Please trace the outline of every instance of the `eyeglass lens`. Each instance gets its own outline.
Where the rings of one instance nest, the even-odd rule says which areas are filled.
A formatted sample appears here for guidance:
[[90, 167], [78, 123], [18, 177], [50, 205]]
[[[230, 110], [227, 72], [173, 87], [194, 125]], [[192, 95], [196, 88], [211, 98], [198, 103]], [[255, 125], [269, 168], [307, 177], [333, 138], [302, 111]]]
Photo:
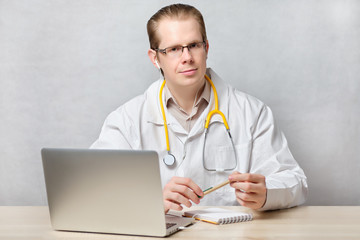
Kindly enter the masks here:
[[187, 48], [189, 52], [190, 53], [195, 54], [199, 54], [204, 48], [204, 42], [200, 42], [196, 43], [193, 43], [186, 46], [178, 46], [170, 47], [163, 49], [163, 51], [159, 50], [163, 53], [172, 57], [180, 57], [184, 50], [184, 48]]

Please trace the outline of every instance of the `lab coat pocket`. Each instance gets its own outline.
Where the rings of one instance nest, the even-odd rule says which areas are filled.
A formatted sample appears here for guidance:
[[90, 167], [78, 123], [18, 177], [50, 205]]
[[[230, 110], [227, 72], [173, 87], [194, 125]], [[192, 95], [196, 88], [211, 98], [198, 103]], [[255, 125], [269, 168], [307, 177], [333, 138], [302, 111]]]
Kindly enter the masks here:
[[233, 148], [231, 144], [228, 146], [215, 146], [206, 149], [204, 156], [204, 165], [207, 169], [212, 170], [216, 170], [220, 172], [224, 171], [230, 173], [234, 171], [244, 172], [248, 172], [249, 168], [249, 164], [251, 149], [251, 142], [247, 142], [239, 145], [235, 145]]
[[[230, 170], [224, 171], [218, 171], [215, 175], [215, 180], [217, 184], [219, 184], [227, 180], [229, 175], [234, 171], [238, 171], [242, 173], [249, 171], [249, 162], [251, 154], [251, 142], [241, 144], [235, 146], [235, 150], [232, 146], [220, 146], [215, 148], [211, 150], [212, 154], [209, 161], [215, 164], [213, 166], [219, 170], [225, 169], [229, 169]], [[234, 194], [235, 190], [229, 185], [227, 185], [222, 188], [218, 189], [215, 193], [218, 205], [238, 205]], [[235, 152], [236, 154], [236, 163], [235, 160]], [[231, 170], [230, 168], [235, 168]]]

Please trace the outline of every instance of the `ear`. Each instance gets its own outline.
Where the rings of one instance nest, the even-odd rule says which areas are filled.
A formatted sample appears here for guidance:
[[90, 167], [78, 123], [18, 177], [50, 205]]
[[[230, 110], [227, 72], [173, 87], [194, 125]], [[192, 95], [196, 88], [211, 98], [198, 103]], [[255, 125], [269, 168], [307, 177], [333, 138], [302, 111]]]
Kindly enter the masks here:
[[150, 60], [157, 69], [158, 69], [156, 62], [157, 58], [157, 55], [155, 50], [151, 49], [148, 50], [148, 55]]

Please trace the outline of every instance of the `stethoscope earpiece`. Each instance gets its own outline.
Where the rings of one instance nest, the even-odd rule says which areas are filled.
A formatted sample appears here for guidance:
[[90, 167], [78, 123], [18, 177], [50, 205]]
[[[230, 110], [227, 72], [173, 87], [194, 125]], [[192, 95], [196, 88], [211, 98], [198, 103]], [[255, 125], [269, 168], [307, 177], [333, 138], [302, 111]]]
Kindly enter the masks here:
[[157, 60], [155, 60], [155, 63], [158, 69], [160, 70], [161, 68]]

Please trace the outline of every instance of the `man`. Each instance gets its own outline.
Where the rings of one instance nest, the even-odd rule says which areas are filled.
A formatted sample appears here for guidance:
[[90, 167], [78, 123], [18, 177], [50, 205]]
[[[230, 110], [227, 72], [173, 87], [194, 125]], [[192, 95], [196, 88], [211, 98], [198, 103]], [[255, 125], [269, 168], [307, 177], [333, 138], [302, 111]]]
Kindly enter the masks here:
[[[152, 84], [144, 94], [129, 101], [108, 116], [105, 122], [98, 140], [93, 144], [91, 148], [107, 148], [155, 150], [159, 153], [165, 213], [170, 209], [181, 210], [183, 205], [190, 207], [193, 203], [205, 205], [234, 205], [239, 204], [253, 209], [264, 210], [291, 207], [304, 203], [307, 193], [306, 177], [289, 151], [285, 137], [275, 124], [271, 110], [264, 104], [255, 98], [236, 90], [221, 80], [213, 70], [207, 68], [206, 63], [209, 47], [203, 18], [200, 12], [190, 5], [175, 4], [163, 8], [150, 18], [147, 26], [150, 44], [148, 55], [151, 61], [161, 72], [164, 78], [157, 81]], [[209, 130], [206, 137], [204, 128], [207, 115], [216, 105], [215, 88], [217, 92], [219, 110], [224, 113], [224, 118], [216, 114], [210, 119]], [[230, 184], [204, 197], [202, 189], [216, 185], [228, 179]], [[231, 139], [222, 125], [226, 120], [230, 128]], [[162, 89], [163, 79], [167, 82]]]

